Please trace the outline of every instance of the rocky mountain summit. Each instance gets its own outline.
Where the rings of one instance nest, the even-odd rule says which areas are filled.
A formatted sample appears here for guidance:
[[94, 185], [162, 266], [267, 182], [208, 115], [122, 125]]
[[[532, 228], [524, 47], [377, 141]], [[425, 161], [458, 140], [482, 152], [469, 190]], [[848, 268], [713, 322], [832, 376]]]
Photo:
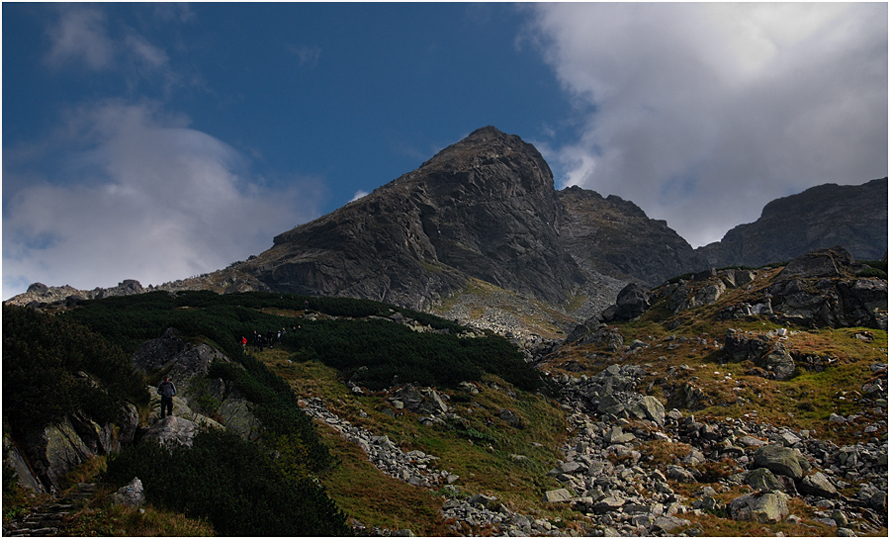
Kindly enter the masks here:
[[422, 309], [465, 288], [468, 276], [554, 304], [562, 304], [585, 283], [587, 276], [560, 244], [557, 228], [565, 213], [555, 194], [551, 170], [538, 151], [518, 137], [488, 127], [477, 130], [463, 140], [441, 151], [418, 169], [325, 216], [277, 236], [273, 248], [239, 266], [239, 270], [256, 278], [274, 291], [368, 298]]
[[713, 267], [743, 265], [755, 267], [776, 262], [782, 262], [816, 249], [842, 245], [858, 259], [876, 260], [887, 254], [888, 178], [884, 177], [857, 186], [829, 184], [817, 186], [798, 194], [774, 200], [765, 206], [759, 219], [753, 223], [739, 225], [728, 232], [721, 241], [707, 245], [696, 250]]

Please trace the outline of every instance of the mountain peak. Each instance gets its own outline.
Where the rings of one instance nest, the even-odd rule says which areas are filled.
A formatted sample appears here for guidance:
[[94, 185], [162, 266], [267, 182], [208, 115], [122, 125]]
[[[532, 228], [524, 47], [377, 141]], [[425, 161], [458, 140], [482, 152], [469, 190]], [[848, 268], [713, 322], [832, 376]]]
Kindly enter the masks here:
[[443, 169], [449, 172], [466, 171], [500, 163], [506, 165], [514, 171], [513, 177], [541, 176], [546, 179], [547, 186], [552, 190], [553, 183], [552, 172], [540, 152], [531, 144], [525, 142], [519, 136], [507, 134], [492, 126], [486, 126], [476, 130], [462, 140], [443, 149], [421, 166], [418, 172], [425, 169]]

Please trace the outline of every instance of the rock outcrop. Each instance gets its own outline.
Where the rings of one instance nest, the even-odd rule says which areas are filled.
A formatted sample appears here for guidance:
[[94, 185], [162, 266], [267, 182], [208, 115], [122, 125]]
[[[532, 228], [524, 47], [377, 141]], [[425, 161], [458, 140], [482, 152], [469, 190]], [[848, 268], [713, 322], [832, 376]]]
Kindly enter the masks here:
[[[260, 422], [252, 412], [252, 405], [234, 386], [232, 382], [208, 375], [212, 363], [216, 361], [232, 364], [236, 364], [224, 354], [205, 344], [195, 345], [180, 338], [175, 330], [169, 328], [161, 338], [145, 342], [133, 356], [134, 365], [137, 370], [151, 376], [158, 376], [160, 372], [170, 377], [179, 392], [173, 399], [173, 418], [165, 418], [154, 424], [147, 436], [163, 441], [168, 439], [189, 445], [199, 426], [226, 427], [246, 439], [253, 440], [259, 436]], [[154, 388], [149, 388], [152, 410], [160, 410], [160, 398]]]
[[60, 422], [35, 429], [23, 437], [21, 453], [9, 443], [5, 443], [7, 459], [19, 477], [19, 483], [41, 493], [62, 488], [65, 474], [96, 456], [106, 455], [120, 451], [122, 442], [127, 443], [132, 441], [138, 425], [138, 418], [135, 407], [131, 404], [125, 404], [118, 415], [118, 422], [101, 424], [82, 411], [72, 412]]

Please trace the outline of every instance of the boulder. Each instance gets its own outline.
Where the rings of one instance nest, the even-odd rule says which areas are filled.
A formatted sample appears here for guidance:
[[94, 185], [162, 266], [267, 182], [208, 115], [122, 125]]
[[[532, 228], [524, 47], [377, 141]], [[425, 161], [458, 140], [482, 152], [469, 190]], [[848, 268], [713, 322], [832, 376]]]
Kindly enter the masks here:
[[636, 283], [630, 283], [620, 291], [616, 300], [617, 310], [615, 314], [615, 318], [621, 320], [631, 320], [643, 315], [650, 305], [650, 291], [645, 287]]
[[654, 530], [659, 530], [664, 533], [670, 535], [675, 535], [684, 527], [690, 526], [690, 522], [691, 521], [674, 516], [661, 515], [661, 516], [656, 517], [652, 525]]
[[143, 441], [153, 440], [162, 445], [172, 444], [183, 445], [191, 447], [193, 440], [199, 429], [199, 424], [184, 418], [173, 416], [167, 416], [154, 424], [146, 433], [143, 437]]
[[759, 448], [754, 454], [754, 466], [760, 468], [767, 468], [774, 473], [787, 476], [797, 480], [801, 479], [805, 470], [810, 468], [809, 464], [806, 460], [798, 451], [779, 445], [771, 444]]
[[773, 492], [755, 494], [746, 494], [731, 501], [728, 506], [729, 512], [733, 519], [754, 521], [762, 523], [776, 523], [783, 522], [790, 514], [787, 502], [787, 495], [782, 492]]
[[782, 343], [776, 343], [768, 354], [762, 357], [759, 361], [755, 361], [756, 365], [767, 370], [772, 374], [771, 378], [782, 381], [787, 381], [794, 377], [796, 370], [795, 362]]
[[746, 473], [745, 482], [754, 489], [760, 492], [766, 492], [779, 491], [783, 490], [783, 485], [773, 474], [768, 468], [758, 468]]
[[724, 340], [724, 352], [730, 361], [736, 362], [740, 362], [748, 360], [753, 361], [757, 361], [767, 353], [771, 348], [769, 340], [765, 335], [759, 335], [749, 338], [741, 330], [729, 329], [726, 333]]
[[806, 494], [810, 494], [824, 498], [831, 498], [836, 497], [838, 493], [835, 487], [825, 475], [820, 472], [811, 475], [805, 476], [800, 483], [800, 490]]
[[607, 513], [619, 510], [625, 503], [625, 499], [615, 494], [613, 494], [603, 498], [596, 503], [593, 508], [594, 512], [599, 513]]
[[123, 505], [128, 507], [137, 508], [145, 504], [145, 495], [143, 485], [140, 479], [136, 476], [132, 481], [109, 496], [111, 502], [115, 505]]
[[819, 249], [802, 255], [790, 261], [777, 277], [779, 279], [804, 278], [829, 278], [842, 276], [841, 269], [851, 267], [855, 261], [851, 253], [839, 245], [828, 249]]
[[641, 400], [630, 403], [627, 407], [628, 411], [638, 418], [652, 420], [660, 426], [664, 425], [665, 412], [663, 404], [655, 397], [646, 394]]
[[571, 502], [573, 496], [567, 489], [563, 488], [564, 489], [558, 489], [546, 491], [544, 495], [544, 501], [550, 503], [566, 503]]

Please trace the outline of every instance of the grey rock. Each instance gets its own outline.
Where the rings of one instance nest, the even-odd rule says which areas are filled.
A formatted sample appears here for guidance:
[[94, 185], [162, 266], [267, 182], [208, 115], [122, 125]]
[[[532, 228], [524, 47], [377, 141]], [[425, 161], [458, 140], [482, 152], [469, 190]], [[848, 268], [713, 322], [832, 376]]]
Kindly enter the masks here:
[[767, 468], [777, 474], [788, 476], [796, 480], [801, 479], [805, 468], [810, 468], [805, 459], [796, 451], [792, 449], [777, 445], [767, 445], [758, 449], [754, 454], [754, 466]]
[[756, 490], [762, 492], [780, 491], [784, 489], [781, 483], [768, 468], [758, 468], [751, 471], [746, 475], [745, 482], [750, 486]]
[[652, 526], [653, 528], [669, 535], [677, 533], [681, 528], [690, 526], [691, 525], [690, 521], [674, 516], [657, 516]]
[[137, 508], [145, 504], [145, 495], [142, 481], [136, 476], [131, 482], [117, 490], [117, 491], [109, 496], [113, 505], [123, 505], [128, 507]]
[[594, 512], [599, 513], [606, 513], [615, 511], [621, 508], [624, 504], [626, 500], [620, 496], [612, 494], [596, 502], [593, 508]]
[[563, 488], [564, 489], [560, 489], [550, 490], [546, 491], [544, 495], [544, 501], [550, 503], [567, 503], [571, 501], [573, 496], [568, 490]]
[[784, 381], [789, 380], [794, 377], [796, 368], [794, 360], [781, 343], [777, 343], [770, 352], [758, 361], [754, 363], [771, 372], [776, 380]]
[[173, 444], [191, 447], [194, 438], [199, 430], [199, 426], [194, 422], [180, 417], [172, 416], [167, 416], [154, 424], [146, 433], [143, 437], [143, 441], [155, 441], [162, 445]]
[[789, 515], [789, 511], [787, 503], [787, 495], [782, 492], [768, 492], [759, 494], [747, 494], [734, 499], [727, 505], [732, 517], [737, 520], [746, 520], [764, 523], [776, 523], [784, 521]]
[[837, 496], [837, 491], [835, 487], [825, 475], [819, 471], [814, 474], [805, 476], [800, 483], [800, 490], [805, 493], [825, 498], [832, 498]]
[[650, 305], [649, 300], [649, 291], [644, 287], [636, 283], [630, 283], [619, 292], [616, 301], [616, 308], [609, 319], [616, 320], [632, 320], [644, 314]]

